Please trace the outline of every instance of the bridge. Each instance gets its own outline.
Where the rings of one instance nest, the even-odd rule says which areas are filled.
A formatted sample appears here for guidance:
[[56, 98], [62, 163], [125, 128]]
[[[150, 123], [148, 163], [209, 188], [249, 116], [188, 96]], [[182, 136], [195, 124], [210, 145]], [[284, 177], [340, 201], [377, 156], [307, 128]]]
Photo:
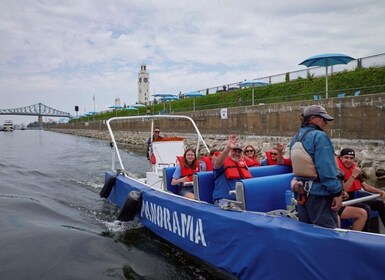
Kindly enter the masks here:
[[13, 115], [34, 116], [38, 116], [38, 119], [39, 127], [42, 127], [43, 122], [42, 121], [42, 117], [44, 116], [57, 117], [62, 117], [71, 118], [71, 117], [70, 113], [65, 112], [52, 108], [41, 103], [36, 104], [24, 107], [11, 109], [0, 109], [0, 115]]

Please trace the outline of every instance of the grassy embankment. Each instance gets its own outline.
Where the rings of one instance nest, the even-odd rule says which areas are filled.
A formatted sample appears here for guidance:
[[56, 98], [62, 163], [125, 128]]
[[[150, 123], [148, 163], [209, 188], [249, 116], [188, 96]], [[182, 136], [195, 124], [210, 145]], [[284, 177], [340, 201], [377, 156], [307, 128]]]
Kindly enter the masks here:
[[[305, 79], [301, 78], [290, 81], [274, 84], [264, 87], [258, 87], [254, 88], [255, 93], [254, 104], [266, 103], [278, 103], [305, 100], [313, 100], [313, 95], [320, 95], [325, 99], [325, 77], [315, 78], [310, 75]], [[346, 96], [351, 96], [356, 90], [360, 90], [362, 95], [385, 92], [385, 67], [378, 67], [374, 68], [364, 68], [351, 71], [344, 71], [330, 75], [328, 79], [329, 87], [329, 98], [337, 97], [338, 93], [344, 92]], [[252, 104], [252, 88], [246, 88], [244, 89], [226, 91], [201, 97], [195, 98], [195, 110], [201, 110], [228, 107], [247, 106]], [[139, 108], [140, 115], [144, 115], [148, 110], [153, 114], [157, 114], [165, 109], [168, 112], [176, 113], [186, 111], [193, 111], [193, 98], [186, 98], [169, 102], [151, 105], [146, 108]], [[106, 119], [117, 116], [134, 116], [138, 114], [137, 110], [120, 110], [116, 112], [110, 112], [100, 113], [94, 116], [95, 120]], [[81, 119], [72, 121], [83, 121]], [[84, 121], [88, 117], [83, 117]]]

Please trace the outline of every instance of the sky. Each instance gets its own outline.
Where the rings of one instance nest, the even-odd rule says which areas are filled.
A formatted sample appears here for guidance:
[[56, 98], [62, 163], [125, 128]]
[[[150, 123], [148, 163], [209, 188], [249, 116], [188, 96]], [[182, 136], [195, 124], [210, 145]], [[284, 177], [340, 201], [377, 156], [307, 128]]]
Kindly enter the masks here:
[[[324, 53], [344, 53], [356, 58], [379, 54], [385, 52], [385, 1], [381, 0], [316, 0], [273, 0], [269, 1], [253, 0], [196, 0], [192, 1], [178, 0], [59, 0], [15, 0], [9, 1], [1, 0], [0, 8], [0, 109], [11, 109], [42, 103], [50, 107], [75, 115], [74, 107], [79, 106], [79, 114], [91, 111], [105, 111], [113, 104], [116, 97], [120, 98], [122, 104], [130, 105], [138, 101], [138, 74], [141, 64], [146, 63], [150, 82], [150, 94], [187, 92], [250, 79], [304, 69], [299, 63], [313, 55]], [[0, 116], [1, 125], [5, 119], [12, 119], [16, 123], [27, 123], [35, 121], [37, 117]]]

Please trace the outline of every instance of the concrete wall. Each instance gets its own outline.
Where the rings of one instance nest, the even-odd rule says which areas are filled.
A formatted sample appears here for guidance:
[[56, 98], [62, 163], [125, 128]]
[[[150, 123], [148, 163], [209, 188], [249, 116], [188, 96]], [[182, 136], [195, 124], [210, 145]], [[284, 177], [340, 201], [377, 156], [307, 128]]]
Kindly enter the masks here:
[[[331, 138], [337, 138], [385, 141], [385, 93], [380, 94], [366, 95], [355, 97], [331, 98], [326, 100], [290, 102], [279, 104], [272, 104], [227, 108], [227, 119], [221, 119], [220, 113], [220, 109], [215, 109], [182, 113], [194, 119], [202, 134], [209, 134], [226, 135], [231, 134], [265, 136], [269, 136], [292, 137], [297, 131], [300, 125], [300, 121], [299, 116], [304, 107], [314, 104], [319, 104], [325, 107], [329, 114], [336, 119], [328, 124], [327, 130]], [[105, 121], [97, 121], [94, 123], [67, 124], [65, 128], [94, 129], [106, 129]], [[115, 129], [143, 131], [141, 120], [134, 122], [123, 121], [115, 125]], [[185, 124], [172, 123], [172, 130], [175, 132], [183, 132], [187, 133], [193, 130], [188, 129]], [[160, 121], [158, 124], [162, 129], [163, 132], [167, 132], [166, 128], [171, 126]], [[150, 131], [150, 127], [146, 127], [145, 130]]]

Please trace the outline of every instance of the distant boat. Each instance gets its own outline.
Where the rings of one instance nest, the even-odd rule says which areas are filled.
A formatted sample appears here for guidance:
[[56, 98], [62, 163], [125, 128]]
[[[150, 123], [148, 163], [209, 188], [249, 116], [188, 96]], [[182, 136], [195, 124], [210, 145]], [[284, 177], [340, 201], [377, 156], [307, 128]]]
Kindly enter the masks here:
[[3, 126], [3, 131], [12, 131], [14, 130], [14, 126], [12, 121], [10, 120], [5, 120]]

